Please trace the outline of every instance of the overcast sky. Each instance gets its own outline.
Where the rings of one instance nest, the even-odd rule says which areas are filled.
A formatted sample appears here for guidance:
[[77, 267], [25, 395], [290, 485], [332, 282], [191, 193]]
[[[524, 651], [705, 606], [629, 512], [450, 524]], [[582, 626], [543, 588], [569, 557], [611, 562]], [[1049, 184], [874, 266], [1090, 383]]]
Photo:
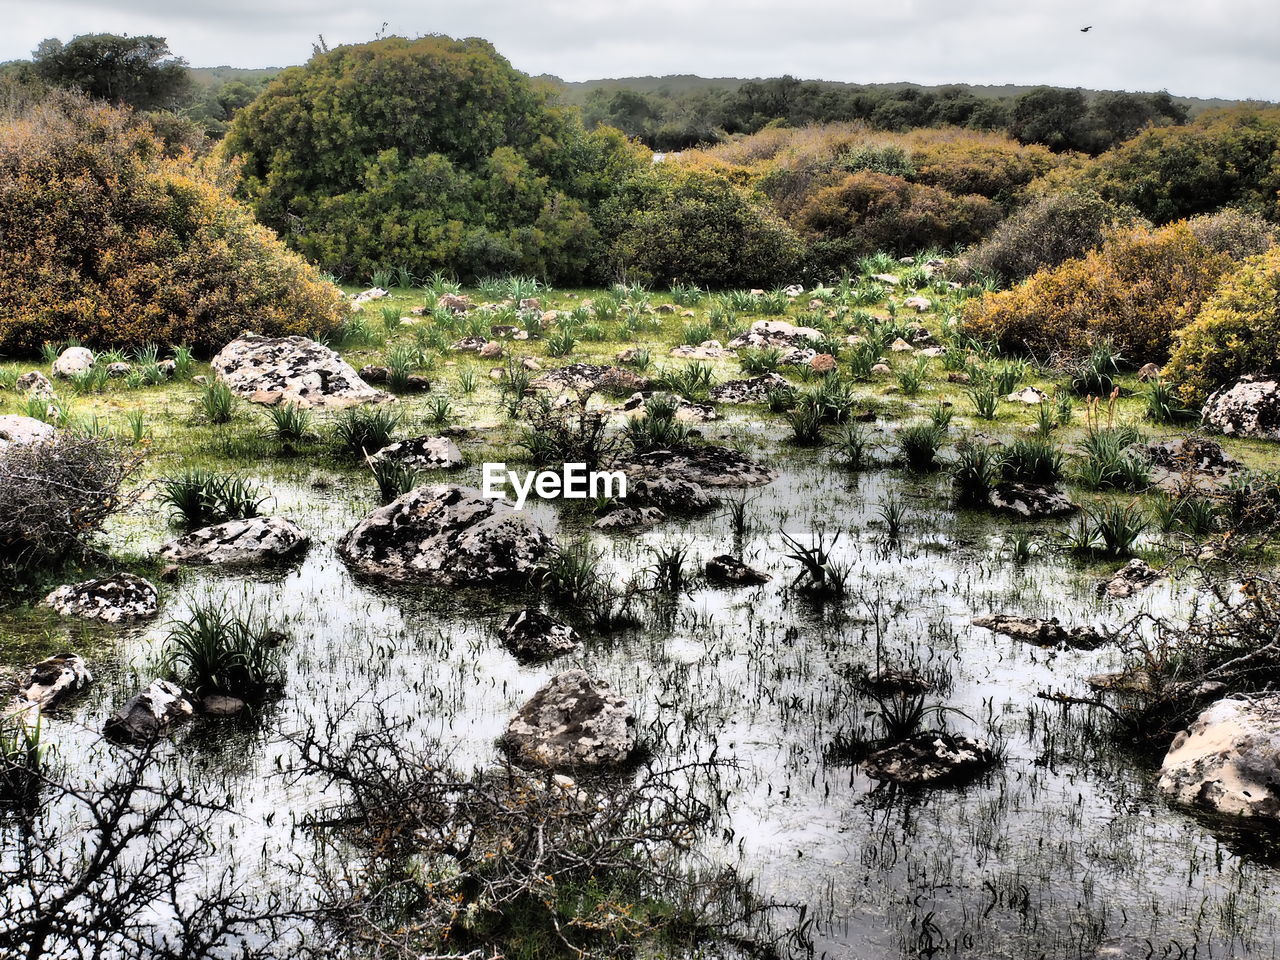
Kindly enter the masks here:
[[371, 39], [386, 21], [390, 32], [408, 35], [431, 33], [486, 37], [519, 68], [533, 74], [552, 73], [567, 79], [693, 73], [705, 76], [795, 76], [861, 82], [909, 80], [924, 83], [1034, 83], [1136, 90], [1166, 89], [1179, 95], [1280, 100], [1280, 3], [1275, 0], [876, 0], [460, 0], [388, 0], [377, 4], [339, 0], [0, 0], [0, 60], [26, 58], [42, 38], [101, 32], [162, 35], [193, 65], [278, 66], [304, 62], [318, 33], [332, 45]]

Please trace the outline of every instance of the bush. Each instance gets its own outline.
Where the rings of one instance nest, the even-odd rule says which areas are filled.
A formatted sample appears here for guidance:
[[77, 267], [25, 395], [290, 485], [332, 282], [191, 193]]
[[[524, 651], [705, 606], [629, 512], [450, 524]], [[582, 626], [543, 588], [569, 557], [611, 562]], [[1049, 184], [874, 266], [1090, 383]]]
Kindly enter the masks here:
[[1234, 260], [1241, 260], [1264, 253], [1277, 242], [1277, 226], [1256, 214], [1233, 208], [1225, 208], [1214, 213], [1202, 215], [1191, 219], [1188, 224], [1194, 236], [1207, 247], [1215, 251], [1229, 255]]
[[1050, 270], [1040, 271], [1012, 290], [987, 295], [966, 307], [965, 320], [970, 335], [996, 342], [1003, 350], [1043, 357], [1086, 354], [1094, 344], [1108, 340], [1130, 364], [1161, 363], [1168, 358], [1175, 331], [1186, 324], [1212, 292], [1231, 262], [1228, 256], [1213, 251], [1197, 240], [1185, 222], [1155, 230], [1142, 227], [1112, 230], [1100, 247]]
[[165, 650], [165, 669], [199, 697], [215, 694], [229, 695], [254, 701], [281, 685], [283, 677], [279, 664], [278, 636], [250, 611], [243, 614], [233, 612], [220, 602], [211, 600], [194, 605], [187, 620], [174, 623]]
[[113, 440], [69, 432], [49, 442], [9, 446], [0, 453], [0, 567], [19, 572], [54, 564], [85, 549], [88, 539], [99, 530], [106, 519], [128, 506], [130, 499], [122, 490], [141, 460]]
[[230, 197], [228, 172], [218, 164], [168, 157], [148, 124], [122, 110], [68, 94], [54, 94], [37, 104], [0, 111], [0, 307], [0, 353], [36, 355], [45, 341], [73, 338], [92, 348], [138, 348], [150, 343], [183, 343], [208, 354], [249, 326], [259, 333], [322, 336], [336, 329], [344, 307], [340, 293], [256, 222], [250, 212]]
[[1081, 256], [1101, 243], [1109, 226], [1131, 224], [1135, 218], [1131, 212], [1125, 211], [1093, 194], [1069, 191], [1038, 197], [1003, 221], [985, 241], [965, 253], [959, 264], [960, 275], [969, 277], [987, 275], [1009, 282], [1022, 280], [1042, 269], [1055, 267], [1067, 259]]
[[1274, 248], [1246, 262], [1239, 271], [1227, 277], [1196, 318], [1177, 334], [1177, 346], [1163, 376], [1177, 385], [1179, 395], [1187, 402], [1200, 403], [1214, 389], [1249, 373], [1280, 374], [1280, 248]]

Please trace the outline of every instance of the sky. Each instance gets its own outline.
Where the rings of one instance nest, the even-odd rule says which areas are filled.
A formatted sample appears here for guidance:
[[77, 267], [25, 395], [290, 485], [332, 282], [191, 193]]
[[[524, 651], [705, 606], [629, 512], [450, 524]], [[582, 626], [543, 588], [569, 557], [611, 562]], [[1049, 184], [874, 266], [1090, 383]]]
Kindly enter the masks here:
[[343, 0], [0, 0], [0, 60], [27, 58], [41, 38], [102, 32], [161, 35], [194, 66], [281, 66], [304, 62], [318, 33], [332, 45], [370, 40], [381, 30], [407, 36], [429, 33], [485, 37], [520, 70], [572, 80], [690, 73], [705, 76], [760, 77], [781, 75], [858, 82], [979, 83], [1042, 83], [1100, 89], [1167, 90], [1175, 95], [1280, 100], [1280, 3], [1275, 0], [865, 0], [388, 0], [377, 4]]

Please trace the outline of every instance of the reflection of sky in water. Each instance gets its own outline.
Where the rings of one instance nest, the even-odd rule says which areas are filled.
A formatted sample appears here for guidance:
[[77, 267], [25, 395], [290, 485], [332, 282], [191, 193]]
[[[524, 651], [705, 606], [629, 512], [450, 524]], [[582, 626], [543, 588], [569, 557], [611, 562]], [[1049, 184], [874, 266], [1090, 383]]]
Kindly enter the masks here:
[[[968, 626], [970, 615], [1002, 611], [1061, 617], [1065, 623], [1118, 621], [1140, 608], [1171, 609], [1172, 591], [1163, 585], [1120, 607], [1099, 605], [1091, 581], [1048, 551], [1023, 570], [998, 557], [1005, 523], [956, 517], [933, 482], [886, 472], [850, 477], [808, 464], [803, 453], [774, 485], [747, 493], [756, 527], [746, 535], [745, 559], [775, 576], [763, 589], [702, 590], [665, 608], [646, 632], [590, 639], [581, 652], [544, 666], [521, 666], [494, 640], [493, 631], [520, 598], [375, 588], [350, 577], [332, 544], [372, 503], [341, 485], [316, 490], [307, 475], [269, 480], [279, 511], [313, 534], [313, 546], [295, 569], [248, 577], [194, 569], [166, 601], [161, 620], [181, 616], [186, 603], [207, 593], [264, 610], [286, 633], [287, 690], [257, 726], [193, 725], [177, 737], [171, 763], [234, 798], [234, 855], [247, 870], [311, 849], [301, 838], [290, 851], [291, 823], [327, 802], [315, 783], [287, 778], [292, 748], [283, 738], [361, 701], [343, 722], [349, 731], [370, 720], [374, 700], [414, 738], [440, 738], [460, 766], [489, 763], [510, 714], [553, 673], [583, 664], [631, 699], [660, 764], [716, 755], [739, 763], [724, 779], [733, 788], [729, 828], [706, 849], [714, 859], [739, 860], [771, 897], [810, 904], [819, 945], [832, 956], [881, 956], [939, 947], [939, 955], [1090, 956], [1099, 937], [1150, 938], [1158, 956], [1168, 942], [1213, 944], [1215, 955], [1272, 956], [1278, 942], [1271, 915], [1278, 887], [1271, 869], [1236, 857], [1197, 821], [1167, 809], [1154, 793], [1152, 772], [1107, 751], [1034, 693], [1043, 688], [1083, 693], [1083, 677], [1115, 665], [1115, 652], [1042, 651]], [[853, 679], [860, 665], [873, 665], [875, 641], [866, 602], [877, 598], [889, 619], [883, 645], [890, 663], [913, 657], [930, 673], [951, 674], [948, 725], [975, 734], [994, 722], [1006, 739], [1007, 761], [989, 780], [973, 787], [893, 799], [851, 767], [823, 763], [823, 748], [862, 710]], [[164, 628], [133, 631], [120, 646], [120, 668], [97, 664], [102, 681], [67, 720], [49, 724], [63, 759], [88, 776], [112, 755], [95, 737], [106, 711], [150, 679]], [[805, 543], [814, 517], [841, 533], [835, 557], [853, 565], [853, 600], [842, 617], [782, 590], [795, 569], [781, 558], [780, 527]], [[697, 562], [734, 548], [726, 516], [715, 514], [636, 535], [595, 538], [618, 582], [651, 563], [650, 545], [687, 541]], [[902, 549], [884, 550], [874, 529], [880, 502], [902, 500], [910, 514]], [[158, 523], [134, 537], [133, 549], [150, 549], [164, 533]], [[1241, 915], [1244, 943], [1229, 939], [1231, 909]], [[566, 515], [557, 535], [570, 538], [585, 521]], [[554, 509], [538, 504], [530, 512], [555, 527]], [[289, 882], [267, 865], [262, 882]]]

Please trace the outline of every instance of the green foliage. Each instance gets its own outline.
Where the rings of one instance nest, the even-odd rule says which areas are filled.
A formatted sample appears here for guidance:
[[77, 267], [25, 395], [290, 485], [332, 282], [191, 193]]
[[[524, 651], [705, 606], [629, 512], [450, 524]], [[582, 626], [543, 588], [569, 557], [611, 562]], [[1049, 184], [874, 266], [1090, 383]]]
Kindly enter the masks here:
[[957, 503], [968, 506], [986, 506], [990, 492], [995, 483], [996, 463], [990, 451], [985, 445], [962, 441], [957, 448], [957, 457], [950, 470], [953, 490]]
[[256, 518], [265, 500], [253, 484], [243, 477], [220, 474], [205, 469], [190, 469], [181, 473], [160, 478], [157, 501], [171, 509], [174, 520], [187, 529], [196, 529], [230, 520]]
[[33, 52], [34, 74], [49, 83], [79, 91], [95, 99], [114, 104], [126, 104], [139, 110], [164, 110], [178, 106], [190, 91], [191, 83], [185, 60], [172, 55], [165, 38], [154, 36], [127, 37], [109, 34], [79, 35], [65, 43], [57, 39], [44, 39]]
[[354, 407], [344, 410], [335, 418], [331, 430], [332, 440], [338, 448], [350, 454], [369, 456], [389, 445], [400, 422], [400, 414], [386, 405], [363, 407]]
[[933, 469], [936, 465], [936, 457], [946, 437], [946, 430], [933, 422], [906, 425], [898, 431], [899, 450], [903, 461], [911, 470], [924, 471]]
[[165, 669], [198, 696], [224, 694], [252, 700], [260, 698], [283, 683], [278, 652], [278, 638], [251, 610], [245, 613], [232, 612], [224, 603], [211, 600], [193, 605], [187, 619], [173, 624], [165, 649]]

